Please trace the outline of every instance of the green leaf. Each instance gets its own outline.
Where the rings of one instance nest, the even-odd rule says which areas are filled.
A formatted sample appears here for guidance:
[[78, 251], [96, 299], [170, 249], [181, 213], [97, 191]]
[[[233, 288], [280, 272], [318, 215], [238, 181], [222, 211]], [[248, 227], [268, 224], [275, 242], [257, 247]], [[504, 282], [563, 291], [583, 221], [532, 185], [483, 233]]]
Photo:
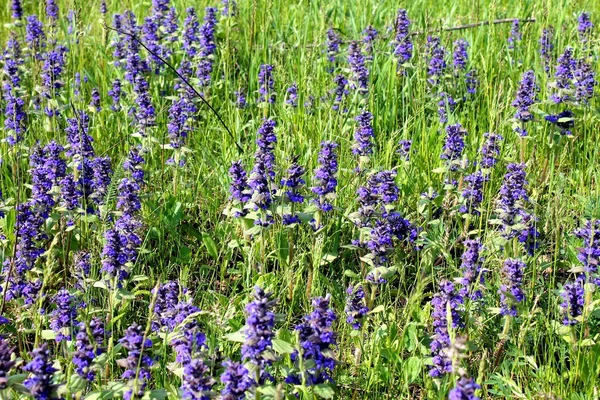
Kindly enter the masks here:
[[202, 240], [210, 256], [216, 259], [218, 258], [218, 252], [216, 244], [214, 240], [206, 233], [202, 233]]
[[385, 309], [386, 308], [382, 305], [378, 305], [368, 313], [369, 315], [372, 314], [380, 313], [384, 311]]
[[293, 353], [294, 349], [292, 345], [286, 341], [285, 341], [281, 339], [273, 339], [272, 341], [273, 349], [279, 354], [289, 354]]
[[224, 338], [230, 341], [242, 343], [246, 342], [245, 341], [245, 335], [242, 329], [238, 331], [233, 333], [231, 333], [224, 335]]
[[328, 384], [319, 384], [315, 386], [314, 387], [314, 393], [321, 398], [326, 399], [331, 399], [334, 397], [335, 393], [334, 389]]
[[47, 340], [55, 340], [57, 335], [53, 330], [42, 330], [41, 335], [42, 339]]

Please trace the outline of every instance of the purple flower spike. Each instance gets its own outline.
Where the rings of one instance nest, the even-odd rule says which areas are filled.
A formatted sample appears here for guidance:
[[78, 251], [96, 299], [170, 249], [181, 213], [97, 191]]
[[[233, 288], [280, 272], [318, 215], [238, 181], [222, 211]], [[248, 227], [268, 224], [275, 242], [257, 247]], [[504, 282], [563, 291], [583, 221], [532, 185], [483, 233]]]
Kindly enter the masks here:
[[355, 118], [358, 126], [354, 134], [354, 140], [355, 142], [352, 147], [352, 154], [359, 156], [367, 156], [373, 153], [373, 146], [374, 134], [372, 124], [373, 116], [369, 111], [364, 111]]
[[248, 361], [257, 366], [261, 370], [261, 376], [264, 372], [264, 367], [271, 364], [271, 358], [268, 354], [271, 350], [272, 344], [272, 340], [275, 334], [274, 331], [275, 316], [274, 311], [277, 301], [272, 299], [272, 293], [266, 293], [261, 287], [255, 287], [254, 300], [247, 305], [245, 309], [246, 319], [246, 326], [244, 331], [245, 337], [245, 341], [241, 348], [242, 360]]
[[260, 68], [258, 76], [259, 90], [259, 97], [258, 102], [260, 103], [267, 102], [271, 104], [275, 103], [276, 94], [274, 91], [274, 83], [272, 74], [273, 72], [273, 66], [268, 64], [262, 64]]
[[338, 143], [325, 141], [321, 143], [321, 148], [318, 158], [319, 166], [314, 172], [317, 185], [311, 188], [312, 192], [316, 194], [319, 197], [313, 201], [321, 211], [328, 212], [333, 210], [333, 205], [328, 201], [335, 196], [337, 184], [337, 178], [336, 178], [338, 167], [337, 155], [335, 150], [338, 146]]
[[521, 136], [527, 136], [528, 132], [524, 129], [524, 124], [534, 119], [533, 115], [530, 110], [530, 107], [537, 102], [537, 93], [539, 89], [536, 83], [535, 76], [533, 69], [524, 73], [515, 99], [511, 105], [516, 108], [516, 112], [514, 118], [519, 122], [519, 126], [515, 127], [515, 131]]
[[580, 280], [575, 280], [574, 282], [564, 284], [561, 294], [563, 301], [560, 306], [563, 314], [563, 325], [570, 326], [576, 325], [580, 322], [576, 319], [581, 316], [583, 312], [583, 307], [585, 303], [585, 297], [584, 282]]
[[219, 380], [225, 385], [221, 392], [221, 400], [242, 400], [246, 398], [246, 394], [255, 384], [254, 380], [249, 376], [249, 372], [240, 362], [225, 361], [222, 365], [226, 368]]
[[43, 343], [40, 347], [35, 349], [29, 353], [32, 358], [30, 362], [23, 367], [24, 371], [29, 373], [31, 375], [23, 383], [30, 393], [35, 399], [51, 399], [53, 394], [58, 386], [52, 382], [55, 373], [57, 369], [53, 367], [53, 361], [50, 352], [47, 348], [47, 344]]
[[446, 138], [442, 154], [440, 155], [440, 159], [445, 160], [451, 171], [457, 171], [465, 145], [464, 141], [467, 131], [459, 124], [450, 125], [446, 127]]
[[366, 305], [365, 298], [365, 294], [362, 285], [354, 287], [350, 285], [346, 292], [347, 294], [345, 311], [347, 317], [346, 322], [352, 325], [353, 330], [360, 330], [364, 319], [369, 311], [369, 309]]
[[395, 24], [395, 29], [396, 33], [395, 38], [392, 44], [394, 47], [394, 54], [398, 60], [398, 64], [397, 68], [399, 72], [404, 73], [404, 69], [403, 65], [409, 62], [413, 54], [413, 45], [410, 34], [410, 25], [411, 23], [408, 17], [407, 11], [404, 9], [398, 9]]
[[469, 240], [464, 241], [465, 250], [461, 258], [462, 261], [461, 268], [463, 272], [463, 276], [460, 280], [461, 287], [458, 294], [463, 298], [469, 298], [472, 300], [480, 300], [483, 296], [480, 287], [482, 287], [485, 281], [484, 276], [485, 271], [482, 266], [485, 259], [480, 255], [484, 248], [479, 239]]
[[[439, 378], [452, 371], [452, 362], [447, 352], [451, 344], [451, 340], [448, 330], [449, 323], [454, 328], [462, 327], [464, 324], [457, 309], [459, 305], [463, 303], [463, 298], [457, 293], [453, 284], [447, 280], [440, 283], [440, 291], [435, 295], [431, 301], [433, 308], [432, 315], [434, 332], [430, 346], [433, 358], [429, 375], [435, 378]], [[451, 321], [448, 321], [448, 310], [450, 310]]]
[[356, 90], [363, 95], [368, 95], [369, 71], [365, 65], [365, 59], [361, 51], [359, 42], [354, 41], [350, 43], [348, 58], [348, 62], [352, 73], [350, 88]]
[[461, 377], [456, 383], [455, 387], [450, 391], [448, 396], [448, 400], [480, 400], [480, 398], [475, 395], [475, 391], [481, 388], [472, 378]]
[[525, 263], [520, 260], [514, 259], [508, 259], [503, 263], [502, 271], [503, 283], [500, 288], [501, 314], [515, 317], [518, 315], [516, 305], [524, 300], [525, 296], [521, 288], [523, 279], [524, 271], [526, 267]]

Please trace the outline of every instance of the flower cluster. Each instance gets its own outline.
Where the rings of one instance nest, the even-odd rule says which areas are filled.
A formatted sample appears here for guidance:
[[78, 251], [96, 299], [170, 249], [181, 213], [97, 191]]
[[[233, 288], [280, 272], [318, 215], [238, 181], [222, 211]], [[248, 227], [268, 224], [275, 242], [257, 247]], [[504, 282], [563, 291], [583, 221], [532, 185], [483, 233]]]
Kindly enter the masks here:
[[[305, 366], [311, 366], [300, 372], [306, 375], [304, 377], [307, 385], [315, 385], [332, 381], [332, 373], [335, 367], [336, 362], [332, 354], [336, 346], [336, 334], [333, 330], [332, 326], [336, 318], [334, 311], [329, 308], [331, 296], [329, 294], [324, 297], [320, 297], [313, 299], [312, 303], [313, 311], [308, 315], [304, 317], [302, 322], [294, 327], [299, 334], [300, 345], [301, 351], [296, 350], [292, 355], [292, 360], [295, 361], [301, 358]], [[301, 381], [297, 375], [291, 375], [285, 380], [290, 383], [300, 383]]]
[[[451, 341], [448, 329], [449, 325], [453, 328], [458, 328], [464, 325], [458, 310], [459, 305], [463, 303], [463, 298], [457, 293], [454, 285], [448, 281], [442, 281], [439, 286], [439, 292], [435, 294], [431, 302], [433, 308], [432, 315], [434, 332], [430, 346], [433, 358], [431, 368], [429, 372], [430, 376], [435, 378], [439, 378], [452, 371], [452, 362], [447, 353], [447, 349], [451, 346]], [[451, 321], [447, 321], [450, 314]]]
[[363, 321], [370, 309], [366, 306], [365, 299], [365, 294], [362, 285], [358, 285], [354, 288], [351, 284], [346, 291], [347, 295], [346, 301], [345, 312], [347, 317], [346, 322], [351, 325], [354, 330], [358, 330], [361, 329]]
[[528, 136], [528, 131], [524, 128], [524, 124], [534, 119], [533, 115], [530, 110], [530, 107], [537, 102], [537, 93], [539, 89], [536, 83], [534, 72], [531, 70], [524, 73], [515, 99], [511, 104], [516, 110], [514, 117], [518, 122], [513, 129], [521, 136]]
[[521, 288], [524, 272], [526, 266], [525, 263], [520, 260], [514, 259], [509, 259], [504, 262], [502, 269], [503, 283], [499, 290], [501, 305], [501, 315], [517, 316], [517, 303], [521, 303], [525, 298], [524, 294]]
[[258, 367], [262, 375], [264, 372], [264, 367], [269, 364], [271, 357], [267, 354], [271, 351], [272, 341], [274, 334], [274, 329], [275, 315], [273, 311], [276, 305], [276, 301], [272, 299], [272, 293], [267, 293], [261, 287], [256, 287], [253, 295], [254, 300], [247, 305], [245, 309], [246, 317], [246, 326], [244, 330], [245, 336], [245, 341], [242, 347], [242, 359], [250, 362]]
[[483, 248], [480, 239], [468, 239], [464, 241], [465, 250], [461, 257], [462, 262], [461, 267], [463, 274], [462, 278], [460, 280], [461, 287], [459, 290], [459, 295], [463, 298], [469, 298], [473, 300], [477, 300], [481, 299], [483, 295], [480, 288], [484, 284], [486, 271], [482, 267], [484, 259], [481, 255]]
[[413, 52], [413, 44], [410, 35], [410, 22], [407, 11], [404, 9], [398, 9], [395, 24], [396, 35], [393, 42], [394, 50], [394, 54], [398, 60], [398, 71], [404, 71], [403, 65], [411, 60]]
[[457, 171], [462, 161], [462, 154], [465, 146], [464, 139], [467, 133], [460, 123], [446, 126], [446, 138], [442, 153], [439, 158], [445, 161], [451, 171]]

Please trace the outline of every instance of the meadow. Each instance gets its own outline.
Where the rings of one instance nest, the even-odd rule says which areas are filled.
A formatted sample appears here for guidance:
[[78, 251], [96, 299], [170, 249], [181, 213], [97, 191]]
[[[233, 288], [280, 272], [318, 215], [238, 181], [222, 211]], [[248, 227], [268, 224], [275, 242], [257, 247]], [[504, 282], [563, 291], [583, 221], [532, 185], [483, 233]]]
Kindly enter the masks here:
[[138, 0], [4, 0], [0, 6], [1, 83], [0, 202], [0, 399], [452, 399], [600, 399], [600, 234], [598, 57], [600, 53], [600, 3], [593, 1], [440, 1]]

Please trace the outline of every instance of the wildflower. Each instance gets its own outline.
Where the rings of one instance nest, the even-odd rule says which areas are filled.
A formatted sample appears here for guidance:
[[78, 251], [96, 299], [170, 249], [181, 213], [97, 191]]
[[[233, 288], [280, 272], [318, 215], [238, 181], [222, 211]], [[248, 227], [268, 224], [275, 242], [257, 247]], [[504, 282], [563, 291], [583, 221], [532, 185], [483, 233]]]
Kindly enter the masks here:
[[448, 396], [448, 400], [481, 400], [475, 394], [476, 390], [481, 388], [472, 378], [462, 377], [456, 382], [456, 386], [450, 391]]
[[201, 359], [194, 359], [184, 367], [182, 379], [182, 398], [189, 400], [208, 400], [211, 398], [208, 394], [214, 385], [215, 381], [210, 375], [210, 369]]
[[553, 58], [554, 48], [554, 29], [551, 27], [543, 29], [542, 34], [539, 40], [539, 51], [544, 65], [544, 69], [547, 74], [551, 73], [550, 72], [550, 66]]
[[130, 149], [128, 156], [126, 160], [123, 164], [123, 167], [125, 170], [130, 172], [131, 176], [136, 183], [141, 186], [144, 184], [144, 173], [143, 164], [145, 164], [145, 161], [141, 154], [138, 148], [135, 147]]
[[571, 47], [567, 47], [562, 55], [558, 59], [558, 63], [556, 68], [555, 79], [556, 92], [551, 95], [551, 99], [557, 104], [563, 103], [571, 99], [570, 92], [572, 85], [572, 81], [574, 77], [574, 72], [577, 67], [577, 63], [573, 56], [574, 51]]
[[536, 240], [539, 236], [534, 224], [536, 220], [534, 216], [528, 213], [525, 207], [529, 202], [529, 198], [526, 189], [527, 182], [525, 168], [525, 164], [509, 164], [502, 185], [497, 202], [497, 207], [501, 223], [500, 229], [503, 236], [507, 239], [518, 237], [519, 241], [524, 244], [528, 252], [532, 254], [537, 245]]
[[347, 323], [351, 324], [354, 330], [360, 330], [362, 326], [362, 322], [370, 310], [366, 305], [365, 300], [365, 294], [362, 285], [354, 287], [351, 284], [346, 291], [347, 294], [345, 311], [347, 316], [346, 321]]
[[464, 138], [467, 133], [460, 123], [457, 124], [446, 126], [446, 139], [440, 159], [445, 160], [451, 171], [455, 171], [459, 168], [457, 162], [461, 160], [463, 151], [465, 146]]
[[467, 93], [471, 94], [475, 94], [479, 85], [478, 75], [477, 74], [477, 70], [475, 69], [470, 69], [465, 75], [465, 82]]
[[432, 364], [429, 374], [435, 378], [439, 378], [448, 373], [452, 372], [452, 362], [447, 353], [447, 350], [451, 344], [450, 336], [448, 331], [449, 321], [447, 320], [449, 313], [451, 318], [450, 325], [454, 328], [462, 327], [463, 323], [460, 315], [457, 309], [459, 305], [463, 303], [463, 298], [457, 293], [453, 284], [448, 281], [441, 281], [439, 288], [440, 292], [436, 293], [431, 301], [433, 308], [432, 315], [434, 332], [430, 346], [433, 357]]
[[514, 116], [515, 119], [520, 122], [520, 126], [513, 129], [521, 136], [527, 136], [528, 134], [524, 127], [524, 123], [531, 121], [534, 119], [533, 115], [530, 110], [530, 107], [537, 102], [537, 93], [539, 89], [536, 83], [534, 72], [531, 69], [523, 74], [521, 82], [515, 98], [511, 105], [516, 108], [516, 112]]
[[598, 265], [600, 262], [600, 220], [589, 220], [585, 222], [584, 226], [574, 231], [574, 235], [578, 238], [583, 240], [583, 247], [577, 249], [577, 257], [584, 269], [584, 273], [578, 275], [577, 280], [593, 282], [595, 285], [600, 286], [600, 277], [597, 275], [598, 271]]
[[292, 164], [287, 172], [287, 177], [280, 182], [281, 186], [287, 189], [285, 193], [289, 201], [293, 203], [302, 203], [304, 200], [304, 196], [299, 193], [299, 189], [306, 183], [303, 177], [306, 171], [304, 167], [298, 164], [298, 155], [292, 159]]
[[582, 59], [577, 62], [577, 66], [573, 74], [574, 78], [575, 94], [575, 98], [579, 103], [588, 104], [594, 94], [594, 89], [597, 84], [597, 81], [595, 77], [595, 72], [590, 64], [583, 59]]
[[363, 43], [365, 46], [365, 51], [367, 55], [366, 57], [369, 61], [373, 59], [373, 44], [378, 35], [378, 32], [373, 26], [369, 25], [363, 32]]
[[53, 362], [51, 358], [50, 352], [47, 348], [47, 344], [43, 343], [40, 347], [35, 349], [29, 353], [32, 358], [30, 362], [23, 367], [24, 371], [29, 373], [30, 375], [23, 383], [33, 397], [39, 400], [52, 399], [59, 385], [53, 383], [53, 377], [57, 369], [53, 367]]
[[336, 362], [332, 355], [336, 345], [336, 334], [333, 330], [332, 326], [336, 318], [334, 311], [329, 308], [331, 298], [329, 294], [324, 297], [318, 297], [312, 300], [313, 311], [309, 315], [305, 316], [300, 324], [296, 325], [295, 330], [299, 332], [299, 336], [301, 352], [295, 351], [292, 355], [292, 360], [296, 360], [301, 357], [305, 366], [311, 365], [303, 373], [307, 374], [306, 379], [308, 385], [315, 385], [332, 381], [332, 375]]
[[261, 64], [258, 76], [259, 88], [259, 97], [258, 102], [260, 103], [267, 102], [273, 104], [275, 100], [276, 95], [274, 91], [274, 85], [272, 73], [273, 73], [273, 66], [268, 64]]
[[481, 171], [476, 171], [476, 172], [465, 177], [464, 182], [466, 183], [465, 188], [461, 194], [464, 201], [458, 211], [464, 214], [479, 215], [480, 213], [479, 208], [483, 199], [483, 195], [482, 191], [484, 182], [488, 179]]
[[582, 12], [578, 18], [578, 31], [579, 37], [581, 42], [585, 44], [590, 40], [594, 26], [590, 18], [590, 14], [586, 12]]
[[466, 70], [466, 67], [468, 62], [468, 58], [467, 49], [469, 45], [467, 41], [461, 38], [455, 41], [454, 44], [453, 65], [454, 67], [455, 73], [457, 73], [462, 70]]
[[336, 57], [338, 55], [341, 42], [340, 38], [334, 30], [330, 28], [327, 32], [327, 57], [330, 64], [332, 64], [328, 68], [328, 72], [333, 72], [335, 67]]
[[502, 269], [503, 283], [501, 286], [499, 291], [501, 300], [501, 315], [517, 316], [516, 304], [521, 302], [526, 298], [521, 288], [524, 272], [526, 266], [525, 263], [520, 260], [514, 259], [509, 259], [504, 262]]
[[183, 48], [186, 52], [186, 54], [189, 58], [193, 58], [197, 54], [199, 46], [199, 27], [200, 25], [195, 10], [192, 6], [186, 9], [186, 17], [184, 22], [183, 33]]
[[563, 301], [560, 306], [563, 314], [563, 325], [570, 326], [578, 324], [577, 317], [581, 316], [583, 312], [583, 307], [585, 303], [585, 297], [584, 282], [581, 280], [575, 280], [574, 282], [564, 284], [561, 294]]
[[14, 366], [16, 361], [13, 361], [12, 356], [16, 348], [10, 346], [8, 341], [4, 337], [0, 336], [0, 390], [4, 390], [7, 386], [9, 373]]
[[56, 342], [60, 342], [64, 340], [71, 340], [71, 336], [69, 333], [65, 334], [72, 326], [76, 326], [78, 323], [76, 319], [77, 315], [76, 308], [76, 299], [66, 289], [61, 289], [54, 298], [53, 301], [56, 306], [56, 308], [51, 314], [50, 328], [57, 334], [56, 338]]
[[136, 95], [135, 101], [137, 106], [133, 110], [139, 133], [144, 136], [147, 129], [155, 125], [155, 110], [150, 97], [148, 83], [144, 77], [140, 75], [136, 75], [134, 85], [134, 92]]
[[67, 118], [67, 126], [64, 131], [67, 135], [67, 139], [70, 145], [66, 152], [67, 157], [78, 157], [80, 162], [82, 159], [89, 158], [94, 156], [94, 150], [92, 146], [93, 138], [88, 134], [90, 118], [85, 112], [79, 111], [75, 118]]
[[298, 105], [297, 100], [297, 85], [296, 83], [292, 83], [292, 85], [287, 89], [288, 97], [286, 101], [286, 104], [290, 105], [290, 106], [295, 108]]
[[11, 15], [14, 20], [19, 20], [22, 18], [23, 14], [23, 10], [21, 2], [21, 0], [12, 0], [11, 7], [12, 13]]
[[410, 25], [411, 23], [408, 17], [407, 11], [404, 9], [398, 9], [395, 24], [396, 35], [393, 42], [394, 50], [394, 54], [398, 60], [398, 65], [397, 67], [398, 71], [403, 71], [403, 65], [411, 60], [413, 52], [413, 44], [410, 35]]
[[174, 281], [169, 281], [160, 285], [157, 290], [151, 290], [156, 299], [153, 312], [152, 330], [157, 331], [164, 327], [170, 332], [176, 327], [175, 318], [177, 314], [176, 307], [179, 301], [180, 285]]
[[405, 161], [409, 161], [410, 160], [410, 156], [412, 145], [412, 140], [400, 140], [398, 144], [398, 148], [396, 152], [399, 155], [401, 159]]
[[222, 0], [223, 7], [222, 11], [222, 15], [225, 16], [232, 17], [236, 15], [237, 13], [237, 4], [235, 0]]
[[92, 89], [90, 107], [92, 107], [93, 108], [95, 112], [99, 112], [102, 110], [101, 103], [100, 95], [97, 87]]
[[497, 159], [500, 154], [500, 142], [504, 139], [501, 135], [493, 133], [484, 133], [484, 139], [485, 139], [480, 151], [482, 156], [481, 163], [482, 168], [487, 168], [485, 169], [493, 168], [497, 162]]
[[245, 108], [247, 104], [245, 95], [244, 94], [242, 91], [235, 91], [234, 94], [236, 97], [236, 99], [235, 104], [237, 108], [241, 109]]
[[93, 171], [91, 183], [91, 187], [93, 191], [90, 196], [97, 205], [104, 204], [106, 196], [108, 192], [108, 187], [111, 182], [112, 170], [111, 165], [111, 161], [109, 157], [97, 157], [92, 160], [91, 166]]
[[246, 398], [246, 393], [254, 386], [255, 382], [250, 378], [248, 370], [240, 363], [231, 361], [226, 361], [222, 364], [226, 369], [220, 377], [220, 381], [225, 385], [221, 392], [221, 400], [242, 400]]
[[12, 87], [6, 82], [3, 87], [4, 89], [3, 97], [6, 102], [5, 109], [5, 114], [4, 127], [10, 133], [7, 137], [7, 142], [12, 146], [13, 146], [19, 143], [23, 140], [23, 136], [27, 127], [27, 117], [24, 108], [24, 101], [13, 93]]
[[348, 61], [352, 75], [350, 87], [356, 90], [361, 94], [365, 95], [368, 94], [369, 72], [365, 65], [365, 59], [361, 51], [359, 43], [356, 40], [350, 43], [349, 50]]
[[[233, 162], [231, 167], [229, 170], [229, 174], [231, 178], [230, 193], [231, 194], [230, 199], [242, 205], [249, 201], [251, 197], [249, 193], [249, 188], [248, 181], [246, 172], [240, 160]], [[239, 217], [244, 215], [244, 212], [237, 211], [235, 217]]]
[[373, 143], [374, 135], [372, 125], [373, 116], [369, 111], [364, 111], [355, 118], [358, 124], [357, 128], [354, 134], [354, 138], [355, 142], [352, 147], [353, 154], [359, 156], [367, 156], [373, 153]]
[[200, 48], [199, 52], [200, 58], [198, 62], [198, 66], [196, 75], [202, 87], [206, 87], [210, 85], [211, 75], [213, 66], [213, 55], [216, 49], [215, 38], [215, 28], [217, 23], [216, 18], [217, 9], [212, 7], [207, 7], [205, 10], [204, 24], [200, 28], [200, 35], [199, 40]]
[[247, 360], [258, 367], [262, 374], [265, 365], [270, 364], [270, 357], [265, 355], [270, 352], [274, 335], [274, 331], [275, 315], [273, 311], [277, 302], [272, 299], [272, 293], [266, 293], [261, 287], [255, 287], [254, 300], [247, 305], [245, 309], [246, 319], [246, 325], [244, 330], [245, 340], [241, 351], [243, 360]]
[[275, 177], [274, 164], [275, 160], [274, 151], [274, 147], [277, 140], [274, 130], [276, 124], [274, 120], [265, 119], [262, 124], [257, 133], [255, 160], [254, 167], [248, 180], [248, 184], [253, 192], [251, 200], [256, 209], [261, 209], [266, 210], [270, 205], [272, 201], [272, 191], [270, 187], [271, 181]]
[[334, 78], [334, 83], [336, 84], [336, 88], [332, 91], [335, 95], [332, 108], [334, 111], [338, 111], [343, 100], [349, 93], [347, 88], [348, 84], [348, 81], [344, 75], [336, 75]]
[[335, 195], [337, 184], [336, 176], [338, 168], [337, 156], [335, 150], [338, 146], [338, 144], [334, 142], [323, 141], [321, 144], [321, 148], [318, 159], [319, 166], [315, 171], [315, 178], [318, 184], [310, 189], [319, 197], [314, 200], [315, 203], [320, 210], [326, 212], [333, 210], [333, 206], [327, 201]]
[[438, 103], [438, 111], [439, 119], [441, 124], [446, 124], [448, 121], [448, 113], [453, 113], [455, 109], [457, 104], [454, 100], [449, 94], [445, 92], [440, 92], [440, 99]]
[[68, 174], [63, 178], [59, 182], [61, 189], [61, 206], [65, 208], [70, 211], [75, 210], [79, 205], [79, 199], [81, 198], [82, 194], [78, 188], [78, 184], [75, 180], [72, 174]]
[[19, 66], [23, 64], [24, 61], [21, 52], [21, 46], [16, 34], [13, 30], [9, 35], [6, 48], [2, 54], [2, 58], [4, 62], [3, 69], [7, 77], [7, 81], [11, 81], [9, 86], [9, 82], [5, 82], [3, 86], [5, 92], [10, 85], [11, 85], [15, 88], [19, 87], [21, 80]]
[[517, 19], [513, 20], [513, 21], [510, 33], [508, 40], [508, 48], [512, 50], [516, 49], [515, 48], [516, 43], [521, 41], [522, 39], [522, 34], [520, 30], [520, 21]]
[[458, 292], [462, 298], [469, 298], [473, 300], [478, 300], [482, 298], [482, 293], [479, 288], [484, 282], [484, 275], [485, 271], [482, 267], [484, 260], [484, 258], [480, 256], [483, 249], [480, 239], [468, 239], [464, 241], [465, 250], [461, 257], [461, 269], [463, 272], [463, 276], [460, 280], [461, 287]]
[[167, 124], [167, 129], [170, 141], [170, 148], [177, 149], [184, 145], [187, 137], [191, 130], [188, 121], [190, 117], [189, 112], [188, 102], [186, 98], [181, 96], [176, 100], [174, 100], [169, 110], [169, 118]]
[[126, 329], [122, 338], [118, 341], [127, 352], [127, 357], [122, 359], [117, 360], [117, 364], [126, 370], [122, 373], [122, 379], [129, 380], [135, 380], [134, 387], [137, 393], [133, 393], [133, 389], [129, 389], [124, 396], [127, 400], [142, 396], [147, 382], [151, 377], [149, 369], [155, 362], [148, 353], [152, 346], [152, 341], [146, 337], [142, 327], [134, 323]]
[[43, 24], [38, 20], [36, 15], [31, 15], [26, 18], [26, 40], [28, 47], [32, 50], [35, 57], [39, 60], [39, 55], [41, 51], [46, 45], [46, 36], [44, 30]]
[[442, 45], [439, 37], [427, 36], [426, 48], [427, 62], [428, 66], [427, 73], [428, 78], [427, 81], [433, 86], [437, 85], [443, 75], [446, 68], [446, 60], [445, 62], [446, 50]]
[[56, 3], [56, 0], [46, 0], [46, 14], [49, 19], [54, 23], [58, 18], [58, 7]]
[[103, 349], [99, 347], [103, 342], [104, 338], [104, 323], [99, 319], [95, 317], [90, 321], [90, 330], [92, 334], [92, 340], [91, 342], [85, 322], [79, 323], [78, 330], [75, 340], [75, 350], [72, 358], [76, 373], [89, 382], [93, 382], [96, 376], [96, 371], [93, 366], [93, 362], [97, 356], [103, 353]]

